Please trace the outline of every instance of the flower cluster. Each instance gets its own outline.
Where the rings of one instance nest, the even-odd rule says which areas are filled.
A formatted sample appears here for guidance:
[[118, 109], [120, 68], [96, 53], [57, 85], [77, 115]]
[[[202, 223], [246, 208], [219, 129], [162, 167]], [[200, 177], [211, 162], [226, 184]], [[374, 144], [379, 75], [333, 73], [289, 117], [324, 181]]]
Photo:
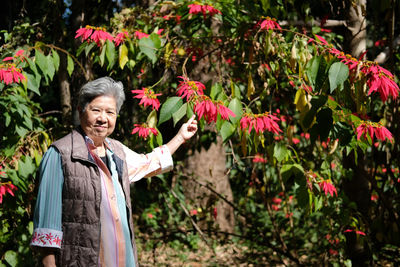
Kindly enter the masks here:
[[114, 40], [115, 46], [119, 46], [121, 43], [125, 43], [124, 42], [129, 36], [128, 32], [125, 30], [123, 30], [119, 33], [118, 33]]
[[12, 61], [18, 58], [22, 61], [24, 57], [24, 53], [25, 51], [21, 49], [19, 50], [15, 53], [13, 57], [5, 57], [3, 60], [3, 62], [8, 61]]
[[278, 23], [277, 24], [276, 19], [268, 17], [266, 19], [261, 21], [257, 24], [260, 28], [260, 30], [278, 29], [282, 29]]
[[85, 41], [89, 42], [94, 41], [100, 47], [101, 43], [107, 40], [113, 41], [114, 40], [113, 36], [104, 29], [105, 28], [99, 27], [95, 27], [88, 25], [84, 28], [81, 28], [76, 31], [76, 34], [75, 39], [80, 37], [82, 38], [82, 42]]
[[273, 133], [278, 134], [282, 131], [276, 121], [280, 121], [280, 119], [276, 116], [269, 113], [270, 112], [266, 112], [262, 114], [250, 114], [248, 113], [244, 114], [240, 121], [240, 125], [242, 130], [248, 129], [248, 133], [250, 133], [253, 127], [257, 134], [264, 132], [266, 130]]
[[337, 191], [335, 187], [331, 182], [329, 178], [328, 180], [323, 180], [323, 181], [319, 183], [320, 188], [323, 190], [326, 196], [329, 194], [333, 197], [334, 192], [337, 197]]
[[149, 126], [145, 123], [141, 124], [134, 124], [135, 128], [132, 131], [132, 135], [137, 133], [139, 136], [145, 139], [149, 136], [150, 133], [154, 134], [156, 137], [158, 134], [158, 133], [157, 129], [149, 127], [147, 127]]
[[354, 232], [358, 235], [362, 235], [365, 236], [367, 235], [363, 232], [358, 230], [351, 229], [347, 229], [343, 232], [346, 233], [350, 232]]
[[268, 160], [264, 158], [262, 154], [258, 153], [254, 156], [254, 157], [252, 161], [255, 163], [266, 163], [267, 161]]
[[195, 81], [191, 81], [187, 78], [182, 76], [177, 77], [182, 79], [179, 84], [177, 88], [177, 94], [182, 97], [183, 100], [185, 97], [188, 102], [193, 96], [197, 96], [204, 95], [205, 86], [201, 82]]
[[371, 139], [372, 142], [375, 135], [378, 140], [385, 141], [386, 138], [390, 140], [392, 143], [393, 137], [390, 131], [380, 123], [371, 122], [367, 121], [361, 121], [360, 125], [358, 126], [356, 130], [357, 134], [357, 140], [360, 140], [361, 137], [365, 138], [363, 139], [367, 139], [367, 135], [369, 135]]
[[378, 92], [383, 102], [386, 102], [390, 95], [394, 99], [398, 98], [399, 92], [399, 86], [395, 83], [393, 75], [385, 69], [374, 63], [365, 65], [369, 67], [362, 68], [362, 70], [366, 75], [368, 79], [367, 84], [369, 88], [368, 95], [374, 92]]
[[1, 204], [3, 200], [3, 196], [7, 193], [13, 196], [14, 196], [14, 192], [13, 191], [17, 190], [17, 187], [11, 183], [9, 182], [7, 183], [0, 183], [0, 204]]
[[0, 81], [4, 82], [7, 85], [13, 83], [17, 83], [21, 82], [27, 78], [21, 73], [23, 71], [19, 68], [15, 67], [15, 65], [11, 64], [0, 64]]
[[[135, 31], [134, 35], [137, 39], [148, 38], [149, 36], [150, 35], [141, 31]], [[163, 29], [159, 29], [157, 32], [158, 35], [161, 36], [161, 33], [165, 30]]]
[[357, 59], [334, 48], [329, 48], [328, 51], [342, 61], [341, 62], [348, 66], [350, 71], [355, 71], [359, 65], [362, 73], [366, 76], [367, 80], [367, 84], [369, 88], [368, 95], [372, 94], [374, 92], [378, 92], [383, 102], [386, 102], [390, 96], [395, 100], [398, 96], [400, 91], [399, 87], [395, 82], [392, 73], [381, 67], [374, 62], [365, 61], [360, 61]]
[[198, 116], [200, 120], [204, 115], [204, 117], [207, 122], [207, 123], [216, 122], [219, 114], [223, 120], [228, 120], [230, 116], [234, 117], [236, 116], [229, 108], [225, 107], [221, 101], [214, 101], [209, 98], [209, 97], [203, 95], [199, 97], [195, 100], [194, 107], [194, 111]]
[[213, 16], [217, 14], [221, 14], [221, 12], [217, 9], [210, 5], [202, 5], [195, 3], [188, 5], [189, 9], [189, 14], [197, 14], [202, 13], [205, 20], [206, 18], [206, 17], [207, 11], [210, 16]]
[[152, 109], [156, 109], [158, 112], [159, 106], [160, 108], [160, 103], [156, 96], [159, 96], [163, 94], [155, 94], [153, 90], [145, 87], [143, 87], [142, 90], [131, 90], [132, 93], [136, 94], [138, 94], [133, 97], [136, 98], [141, 99], [139, 105], [143, 104], [145, 107], [148, 106], [152, 106]]

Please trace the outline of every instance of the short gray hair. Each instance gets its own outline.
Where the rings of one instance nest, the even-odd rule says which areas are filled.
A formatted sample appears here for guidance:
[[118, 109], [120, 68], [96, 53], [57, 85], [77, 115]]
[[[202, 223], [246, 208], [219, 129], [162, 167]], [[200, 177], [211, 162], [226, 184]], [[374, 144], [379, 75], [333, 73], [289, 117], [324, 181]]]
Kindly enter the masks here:
[[88, 104], [95, 98], [101, 96], [111, 96], [115, 99], [117, 107], [117, 112], [119, 113], [121, 107], [125, 99], [125, 95], [123, 85], [120, 81], [115, 81], [109, 77], [103, 77], [89, 82], [83, 85], [79, 92], [78, 99], [78, 107], [81, 108], [81, 111], [84, 112]]

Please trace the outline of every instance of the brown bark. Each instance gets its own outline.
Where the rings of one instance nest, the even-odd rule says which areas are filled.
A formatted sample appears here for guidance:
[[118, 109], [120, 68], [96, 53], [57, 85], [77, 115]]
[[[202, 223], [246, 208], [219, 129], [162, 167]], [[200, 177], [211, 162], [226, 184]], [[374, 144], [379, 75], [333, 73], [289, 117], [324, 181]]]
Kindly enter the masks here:
[[357, 2], [353, 1], [348, 1], [349, 8], [348, 11], [347, 24], [347, 28], [349, 32], [347, 36], [348, 40], [349, 50], [351, 51], [351, 55], [357, 58], [366, 50], [366, 18], [365, 14], [366, 10], [366, 0], [358, 0]]
[[[217, 192], [225, 197], [228, 201], [233, 202], [233, 197], [228, 177], [225, 173], [226, 171], [226, 159], [225, 152], [221, 138], [219, 136], [216, 143], [212, 143], [210, 147], [207, 149], [203, 147], [200, 151], [196, 151], [193, 155], [188, 158], [187, 163], [186, 176], [191, 178], [183, 181], [183, 185], [185, 189], [185, 196], [192, 202], [194, 206], [201, 207], [207, 214], [207, 219], [214, 219], [215, 221], [212, 227], [218, 227], [221, 231], [228, 232], [233, 232], [234, 224], [233, 208], [227, 203], [221, 199], [215, 194], [200, 184], [208, 184]], [[208, 226], [208, 221], [198, 221], [199, 226], [204, 229]]]
[[61, 52], [60, 57], [60, 65], [58, 73], [59, 84], [60, 88], [60, 101], [62, 112], [63, 124], [66, 125], [72, 125], [72, 108], [71, 101], [70, 84], [68, 79], [67, 66], [67, 58], [65, 54]]

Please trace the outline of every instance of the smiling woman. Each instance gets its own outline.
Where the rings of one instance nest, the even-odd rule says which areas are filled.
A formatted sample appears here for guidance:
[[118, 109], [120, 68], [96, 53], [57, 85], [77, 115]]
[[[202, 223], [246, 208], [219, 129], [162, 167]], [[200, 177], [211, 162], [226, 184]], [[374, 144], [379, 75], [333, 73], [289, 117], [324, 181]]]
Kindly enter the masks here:
[[172, 169], [173, 163], [171, 156], [181, 144], [193, 136], [197, 130], [197, 122], [193, 117], [183, 125], [176, 136], [166, 144], [145, 155], [137, 154], [121, 143], [108, 137], [114, 131], [117, 115], [125, 98], [122, 83], [116, 82], [110, 78], [104, 77], [88, 83], [82, 87], [79, 94], [78, 109], [80, 116], [80, 126], [68, 135], [53, 143], [44, 156], [39, 168], [40, 184], [34, 216], [34, 232], [31, 245], [42, 252], [44, 266], [68, 266], [72, 265], [85, 266], [138, 266], [131, 211], [130, 184], [144, 177], [150, 177]]

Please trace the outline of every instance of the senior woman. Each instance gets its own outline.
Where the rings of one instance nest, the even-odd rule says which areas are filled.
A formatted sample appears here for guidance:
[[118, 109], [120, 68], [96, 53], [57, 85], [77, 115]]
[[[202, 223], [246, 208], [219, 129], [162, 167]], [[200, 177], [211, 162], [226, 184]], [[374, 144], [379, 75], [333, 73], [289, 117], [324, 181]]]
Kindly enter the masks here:
[[130, 184], [144, 177], [149, 177], [172, 169], [173, 164], [171, 156], [181, 144], [193, 136], [197, 130], [197, 122], [193, 117], [181, 127], [177, 135], [165, 145], [157, 148], [147, 155], [137, 154], [121, 143], [108, 137], [114, 131], [117, 115], [125, 98], [122, 82], [116, 82], [107, 76], [85, 84], [79, 92], [78, 107], [80, 119], [80, 126], [64, 137], [53, 143], [45, 154], [39, 168], [40, 185], [34, 215], [34, 230], [31, 245], [42, 253], [44, 266], [138, 266], [138, 262], [131, 213]]

